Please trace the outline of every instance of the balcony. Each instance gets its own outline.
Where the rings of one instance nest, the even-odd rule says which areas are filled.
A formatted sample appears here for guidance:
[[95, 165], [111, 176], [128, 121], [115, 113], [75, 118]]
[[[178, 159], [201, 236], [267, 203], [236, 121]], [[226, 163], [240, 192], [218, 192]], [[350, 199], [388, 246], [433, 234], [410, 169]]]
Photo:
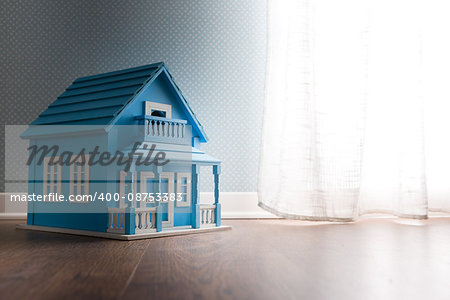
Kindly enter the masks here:
[[160, 117], [146, 115], [135, 117], [140, 121], [139, 124], [142, 125], [141, 133], [144, 137], [144, 141], [150, 141], [168, 143], [179, 144], [183, 144], [187, 145], [191, 143], [192, 132], [190, 126], [187, 126], [187, 121], [178, 119], [171, 119]]

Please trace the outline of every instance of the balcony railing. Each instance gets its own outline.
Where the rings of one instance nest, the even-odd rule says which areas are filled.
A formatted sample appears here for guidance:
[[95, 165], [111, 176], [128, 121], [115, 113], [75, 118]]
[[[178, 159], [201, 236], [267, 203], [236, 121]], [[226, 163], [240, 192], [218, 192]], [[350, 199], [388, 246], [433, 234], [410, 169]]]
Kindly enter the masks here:
[[140, 120], [140, 124], [144, 126], [144, 135], [146, 140], [151, 140], [165, 142], [170, 142], [183, 144], [190, 141], [190, 134], [187, 129], [187, 121], [178, 119], [171, 119], [146, 115], [142, 116], [136, 117], [136, 119]]
[[200, 227], [203, 228], [208, 227], [212, 227], [216, 226], [215, 219], [215, 210], [216, 206], [215, 205], [205, 204], [201, 204], [200, 207]]

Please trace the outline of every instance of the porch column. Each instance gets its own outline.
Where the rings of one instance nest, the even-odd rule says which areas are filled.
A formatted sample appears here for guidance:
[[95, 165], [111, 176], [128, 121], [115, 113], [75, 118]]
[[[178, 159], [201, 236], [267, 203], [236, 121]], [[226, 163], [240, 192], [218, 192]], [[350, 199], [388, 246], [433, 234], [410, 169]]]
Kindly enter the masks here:
[[191, 182], [192, 186], [191, 190], [192, 198], [192, 227], [195, 228], [200, 228], [200, 214], [199, 193], [199, 165], [193, 164], [192, 167], [192, 176], [191, 174], [192, 179]]
[[221, 226], [221, 204], [219, 201], [219, 176], [221, 172], [221, 166], [219, 165], [214, 165], [213, 167], [214, 181], [214, 194], [215, 214], [215, 218], [216, 226]]
[[127, 207], [125, 209], [125, 225], [124, 223], [125, 230], [125, 234], [135, 234], [136, 219], [135, 208], [134, 201], [135, 203], [136, 189], [136, 173], [134, 159], [130, 167], [131, 181], [129, 187], [129, 192], [124, 194], [126, 194], [127, 200], [128, 200], [128, 193], [132, 194], [132, 201], [128, 201], [128, 203]]
[[[156, 231], [161, 233], [162, 229], [162, 212], [163, 214], [162, 206], [160, 202], [161, 201], [156, 201]], [[162, 167], [157, 165], [155, 175], [156, 181], [155, 192], [155, 199], [156, 197], [156, 193], [160, 193], [161, 189], [161, 179]]]

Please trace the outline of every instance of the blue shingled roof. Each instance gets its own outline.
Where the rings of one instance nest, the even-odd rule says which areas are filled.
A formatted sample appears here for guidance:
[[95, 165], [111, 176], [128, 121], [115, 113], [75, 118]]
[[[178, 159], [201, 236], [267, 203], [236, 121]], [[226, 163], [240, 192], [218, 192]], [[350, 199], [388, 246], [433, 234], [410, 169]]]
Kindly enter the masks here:
[[178, 87], [173, 80], [163, 62], [153, 64], [106, 73], [78, 78], [42, 113], [29, 125], [53, 125], [57, 124], [66, 125], [79, 124], [88, 125], [112, 125], [116, 119], [117, 115], [121, 112], [126, 105], [131, 102], [147, 83], [162, 72], [166, 72], [170, 80], [184, 105], [189, 118], [194, 128], [199, 134], [203, 142], [207, 141], [206, 135], [201, 125]]

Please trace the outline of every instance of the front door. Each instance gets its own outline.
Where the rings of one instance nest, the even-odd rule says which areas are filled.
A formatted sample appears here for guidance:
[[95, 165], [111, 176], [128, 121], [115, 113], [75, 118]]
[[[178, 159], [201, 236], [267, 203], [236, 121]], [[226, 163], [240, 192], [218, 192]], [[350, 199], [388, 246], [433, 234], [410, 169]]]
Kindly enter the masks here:
[[174, 227], [174, 201], [171, 201], [171, 196], [174, 192], [174, 172], [163, 172], [160, 174], [161, 182], [160, 192], [161, 194], [161, 200], [160, 204], [163, 208], [162, 219], [163, 227], [167, 228], [168, 227]]

